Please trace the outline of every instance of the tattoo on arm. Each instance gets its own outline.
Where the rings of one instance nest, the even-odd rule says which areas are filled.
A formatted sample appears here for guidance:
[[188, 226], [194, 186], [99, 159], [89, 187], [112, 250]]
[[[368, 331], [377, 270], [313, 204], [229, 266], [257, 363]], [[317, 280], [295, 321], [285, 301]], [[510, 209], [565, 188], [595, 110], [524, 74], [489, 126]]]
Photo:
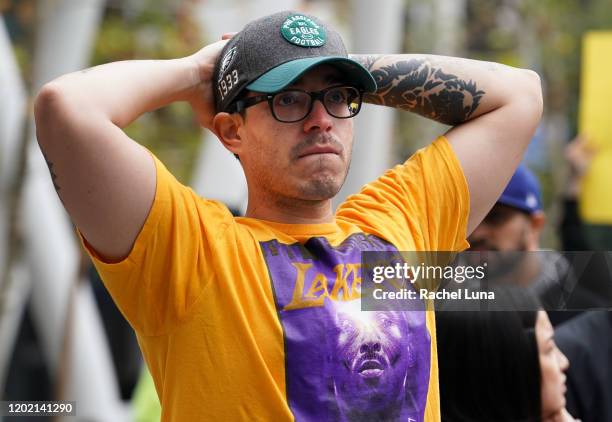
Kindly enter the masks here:
[[44, 158], [47, 165], [52, 179], [53, 185], [55, 189], [58, 194], [58, 196], [62, 202], [63, 204], [63, 199], [62, 201], [60, 194], [59, 196], [60, 186], [56, 183], [57, 176], [53, 170], [53, 166], [54, 164], [50, 161], [48, 160], [47, 155], [43, 153]]
[[385, 63], [385, 56], [364, 55], [357, 58], [373, 75], [379, 88], [375, 94], [368, 94], [364, 97], [366, 102], [405, 109], [445, 124], [454, 125], [467, 121], [477, 108], [486, 91], [478, 89], [475, 82], [471, 80], [467, 81], [436, 67], [426, 60], [417, 58], [403, 59]]

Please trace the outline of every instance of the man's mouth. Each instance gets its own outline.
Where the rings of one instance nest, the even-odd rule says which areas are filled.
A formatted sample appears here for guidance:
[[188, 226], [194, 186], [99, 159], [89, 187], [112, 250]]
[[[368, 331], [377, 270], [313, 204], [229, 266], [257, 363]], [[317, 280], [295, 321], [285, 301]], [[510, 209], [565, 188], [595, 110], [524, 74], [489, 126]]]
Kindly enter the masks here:
[[330, 145], [315, 145], [308, 148], [301, 152], [298, 158], [302, 158], [307, 156], [323, 154], [330, 154], [339, 155], [338, 149]]
[[376, 378], [381, 376], [385, 369], [381, 362], [377, 360], [364, 360], [361, 364], [358, 370], [359, 375], [365, 378]]

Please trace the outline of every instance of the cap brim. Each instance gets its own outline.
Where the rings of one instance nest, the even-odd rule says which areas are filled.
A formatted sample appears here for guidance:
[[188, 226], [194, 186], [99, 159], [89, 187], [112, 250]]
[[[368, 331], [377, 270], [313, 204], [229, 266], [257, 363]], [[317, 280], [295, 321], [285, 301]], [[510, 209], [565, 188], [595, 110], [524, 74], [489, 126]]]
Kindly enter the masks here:
[[329, 64], [341, 69], [348, 83], [361, 87], [367, 92], [375, 92], [377, 88], [376, 82], [370, 72], [359, 63], [346, 57], [338, 56], [314, 57], [293, 60], [282, 64], [268, 71], [246, 87], [250, 90], [265, 93], [272, 93], [280, 91], [298, 79], [306, 72], [316, 66], [323, 64]]
[[538, 203], [538, 205], [531, 207], [527, 206], [524, 201], [522, 201], [506, 195], [502, 195], [496, 202], [531, 214], [541, 210], [541, 208]]

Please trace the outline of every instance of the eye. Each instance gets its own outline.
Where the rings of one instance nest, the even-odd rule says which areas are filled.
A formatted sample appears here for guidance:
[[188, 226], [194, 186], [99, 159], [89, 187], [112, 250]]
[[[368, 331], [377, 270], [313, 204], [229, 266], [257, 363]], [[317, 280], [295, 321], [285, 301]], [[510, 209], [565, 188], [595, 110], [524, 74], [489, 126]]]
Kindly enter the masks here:
[[339, 328], [344, 332], [349, 332], [353, 331], [354, 327], [352, 323], [347, 319], [342, 319], [339, 324]]
[[295, 92], [284, 92], [276, 95], [276, 104], [280, 106], [289, 106], [297, 104], [299, 101], [299, 93]]
[[329, 91], [327, 95], [327, 100], [332, 103], [337, 104], [346, 104], [347, 102], [347, 94], [345, 89], [343, 88], [337, 88], [339, 89], [334, 89]]

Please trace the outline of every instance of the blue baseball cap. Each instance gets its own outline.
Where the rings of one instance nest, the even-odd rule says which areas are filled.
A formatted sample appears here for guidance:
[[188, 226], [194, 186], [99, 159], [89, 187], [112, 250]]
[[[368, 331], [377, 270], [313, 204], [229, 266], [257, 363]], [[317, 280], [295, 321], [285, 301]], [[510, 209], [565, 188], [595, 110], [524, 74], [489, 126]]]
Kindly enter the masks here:
[[541, 193], [538, 181], [535, 175], [523, 165], [520, 165], [512, 177], [501, 196], [496, 202], [522, 210], [530, 214], [542, 210], [542, 206]]

